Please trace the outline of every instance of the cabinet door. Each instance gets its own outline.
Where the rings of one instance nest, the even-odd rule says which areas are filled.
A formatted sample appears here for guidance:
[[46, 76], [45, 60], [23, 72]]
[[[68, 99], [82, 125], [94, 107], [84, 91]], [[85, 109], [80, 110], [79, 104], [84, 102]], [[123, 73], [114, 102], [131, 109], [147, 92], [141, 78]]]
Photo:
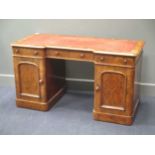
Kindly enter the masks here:
[[41, 100], [43, 99], [44, 89], [45, 91], [45, 86], [43, 85], [44, 81], [44, 64], [43, 60], [27, 58], [14, 58], [15, 77], [16, 81], [16, 87], [17, 97], [19, 98], [35, 100]]
[[129, 101], [130, 97], [127, 91], [128, 91], [128, 85], [130, 82], [130, 77], [131, 77], [130, 73], [128, 73], [127, 69], [123, 68], [106, 66], [101, 66], [97, 65], [95, 68], [95, 110], [108, 113], [120, 114], [129, 113], [130, 108], [128, 108]]

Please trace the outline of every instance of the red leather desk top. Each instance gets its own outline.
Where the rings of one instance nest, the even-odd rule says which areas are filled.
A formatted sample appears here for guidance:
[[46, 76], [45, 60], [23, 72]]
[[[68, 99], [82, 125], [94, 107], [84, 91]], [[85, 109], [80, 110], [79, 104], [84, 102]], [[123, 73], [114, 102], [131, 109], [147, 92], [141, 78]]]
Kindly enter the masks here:
[[11, 45], [14, 46], [22, 46], [31, 47], [49, 48], [47, 47], [54, 48], [72, 49], [85, 50], [98, 52], [102, 52], [107, 51], [115, 53], [115, 52], [120, 53], [125, 53], [130, 55], [130, 54], [138, 52], [137, 49], [140, 52], [143, 47], [144, 43], [143, 41], [127, 40], [106, 39], [104, 38], [86, 37], [61, 35], [43, 34], [34, 34], [18, 41]]

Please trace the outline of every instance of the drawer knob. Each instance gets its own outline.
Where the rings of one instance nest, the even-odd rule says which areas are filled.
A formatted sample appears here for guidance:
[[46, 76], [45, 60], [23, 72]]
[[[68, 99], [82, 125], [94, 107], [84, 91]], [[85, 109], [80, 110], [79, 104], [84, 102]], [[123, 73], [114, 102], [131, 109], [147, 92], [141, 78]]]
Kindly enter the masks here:
[[125, 59], [123, 60], [124, 64], [127, 64], [127, 59]]
[[34, 51], [34, 55], [38, 55], [38, 51]]
[[82, 58], [86, 55], [82, 53], [80, 55], [81, 59]]
[[41, 78], [39, 81], [39, 84], [43, 84], [43, 80]]
[[99, 91], [100, 89], [100, 87], [97, 83], [95, 90], [96, 88], [96, 91]]
[[15, 50], [16, 54], [19, 54], [19, 49], [17, 49]]
[[61, 54], [57, 51], [54, 53], [57, 55]]
[[100, 57], [100, 60], [103, 61], [104, 61], [104, 57]]

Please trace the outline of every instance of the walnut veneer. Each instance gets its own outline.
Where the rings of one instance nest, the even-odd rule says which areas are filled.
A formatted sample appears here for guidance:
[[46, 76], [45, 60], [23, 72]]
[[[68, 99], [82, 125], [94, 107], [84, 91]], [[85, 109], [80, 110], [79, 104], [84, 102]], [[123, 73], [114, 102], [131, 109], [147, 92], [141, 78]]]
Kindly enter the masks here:
[[14, 63], [14, 68], [16, 87], [16, 100], [17, 106], [22, 107], [45, 111], [52, 107], [60, 97], [64, 94], [66, 86], [65, 79], [65, 60], [86, 61], [94, 63], [95, 67], [94, 98], [94, 102], [93, 115], [95, 120], [105, 121], [129, 125], [132, 124], [135, 113], [139, 103], [139, 89], [138, 82], [140, 79], [140, 71], [142, 54], [142, 50], [144, 43], [143, 41], [135, 41], [123, 40], [107, 39], [88, 37], [68, 36], [44, 34], [34, 34], [12, 44]]

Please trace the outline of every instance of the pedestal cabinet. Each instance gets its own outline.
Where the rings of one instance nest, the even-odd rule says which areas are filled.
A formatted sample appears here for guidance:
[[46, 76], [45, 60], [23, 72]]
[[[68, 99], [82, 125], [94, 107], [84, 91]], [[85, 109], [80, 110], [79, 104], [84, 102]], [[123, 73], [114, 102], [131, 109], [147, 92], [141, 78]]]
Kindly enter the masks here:
[[52, 106], [53, 106], [58, 98], [64, 93], [65, 87], [65, 62], [62, 60], [58, 60], [52, 59], [54, 60], [45, 59], [44, 50], [37, 49], [16, 47], [17, 48], [13, 48], [14, 56], [14, 69], [15, 73], [16, 89], [16, 94], [17, 98], [16, 100], [17, 106], [28, 108], [30, 108], [40, 110], [47, 110]]
[[93, 62], [95, 66], [94, 77], [95, 77], [94, 84], [94, 101], [93, 116], [95, 120], [105, 121], [129, 125], [133, 122], [137, 107], [140, 102], [139, 91], [139, 86], [142, 54], [142, 50], [144, 45], [144, 41], [126, 40], [121, 40], [98, 38], [54, 35], [46, 34], [34, 34], [12, 44], [13, 52], [16, 87], [16, 100], [17, 106], [38, 110], [46, 111], [52, 107], [65, 91], [66, 86], [65, 77], [65, 61], [68, 60]]
[[94, 103], [94, 111], [93, 111], [95, 119], [104, 121], [117, 122], [123, 124], [131, 124], [138, 105], [140, 101], [139, 93], [139, 89], [136, 82], [140, 81], [140, 74], [139, 69], [140, 71], [141, 56], [137, 59], [128, 57], [118, 56], [104, 56], [106, 57], [102, 58], [102, 62], [96, 64], [95, 67], [95, 82], [94, 86], [95, 90], [94, 89], [95, 94]]

